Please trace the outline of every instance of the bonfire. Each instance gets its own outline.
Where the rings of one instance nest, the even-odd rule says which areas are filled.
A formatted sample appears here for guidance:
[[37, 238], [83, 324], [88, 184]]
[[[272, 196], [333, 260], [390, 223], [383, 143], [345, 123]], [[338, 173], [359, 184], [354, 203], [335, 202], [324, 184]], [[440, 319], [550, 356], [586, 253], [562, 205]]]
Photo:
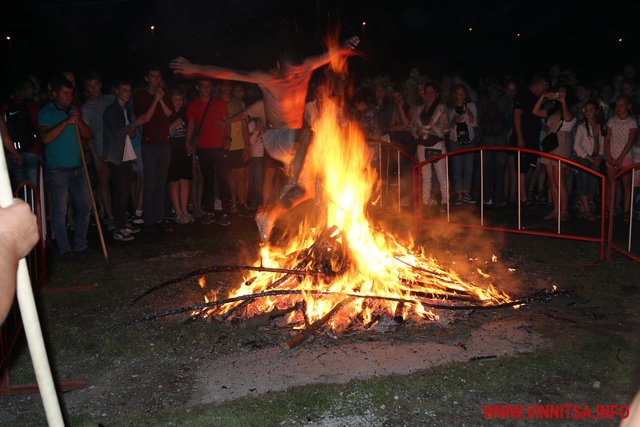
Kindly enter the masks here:
[[[288, 312], [287, 323], [295, 329], [324, 328], [336, 333], [349, 328], [370, 326], [380, 319], [391, 318], [437, 320], [438, 316], [429, 306], [428, 302], [461, 303], [488, 306], [512, 302], [509, 296], [490, 285], [485, 288], [477, 286], [439, 265], [436, 260], [425, 256], [420, 248], [413, 249], [411, 243], [401, 244], [390, 234], [376, 230], [366, 211], [372, 202], [377, 176], [371, 162], [372, 152], [357, 124], [346, 120], [339, 104], [334, 99], [326, 98], [319, 118], [314, 125], [315, 139], [305, 167], [314, 169], [321, 190], [316, 201], [315, 224], [308, 218], [298, 228], [297, 233], [287, 233], [289, 240], [262, 247], [253, 272], [224, 299], [231, 299], [277, 291], [262, 298], [243, 300], [219, 306], [213, 306], [194, 311], [193, 315], [201, 317], [215, 316], [226, 319], [247, 318], [272, 312], [279, 313]], [[216, 292], [205, 297], [205, 302], [215, 301], [218, 297]], [[202, 277], [201, 286], [207, 286]]]
[[[346, 331], [366, 330], [384, 321], [409, 322], [438, 321], [441, 310], [474, 310], [518, 307], [533, 301], [545, 300], [561, 291], [556, 287], [549, 291], [543, 290], [528, 297], [515, 300], [490, 284], [483, 286], [473, 283], [441, 265], [412, 242], [402, 242], [388, 231], [377, 229], [367, 212], [379, 196], [374, 195], [378, 175], [372, 165], [373, 153], [357, 123], [348, 120], [340, 100], [325, 95], [319, 117], [313, 125], [315, 138], [305, 163], [306, 173], [315, 173], [318, 189], [315, 201], [316, 215], [310, 215], [292, 232], [282, 233], [283, 238], [261, 247], [259, 259], [250, 266], [215, 266], [205, 267], [154, 286], [136, 298], [134, 302], [151, 292], [167, 285], [183, 282], [192, 277], [200, 277], [199, 284], [204, 289], [208, 288], [204, 275], [215, 272], [245, 270], [250, 273], [226, 295], [220, 295], [218, 290], [207, 291], [203, 303], [145, 317], [142, 321], [189, 312], [191, 319], [214, 318], [225, 321], [244, 320], [260, 316], [276, 320], [290, 329], [293, 337], [285, 343], [290, 349], [314, 334], [325, 332], [336, 334]], [[484, 281], [489, 276], [478, 270]], [[343, 91], [329, 90], [324, 93], [337, 93]]]

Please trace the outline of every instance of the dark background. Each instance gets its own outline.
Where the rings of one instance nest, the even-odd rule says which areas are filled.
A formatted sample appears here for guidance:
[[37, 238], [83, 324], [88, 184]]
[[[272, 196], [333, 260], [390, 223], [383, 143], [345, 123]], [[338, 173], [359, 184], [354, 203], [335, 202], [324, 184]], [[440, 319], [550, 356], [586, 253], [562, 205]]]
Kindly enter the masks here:
[[0, 84], [4, 90], [15, 77], [32, 71], [46, 81], [55, 73], [70, 68], [81, 78], [87, 70], [101, 71], [106, 81], [125, 76], [139, 82], [146, 64], [154, 62], [164, 67], [173, 56], [182, 55], [195, 61], [248, 69], [270, 67], [281, 50], [288, 45], [302, 45], [306, 54], [321, 52], [327, 29], [340, 25], [342, 39], [352, 35], [360, 35], [365, 56], [351, 61], [353, 70], [368, 75], [383, 72], [403, 77], [413, 65], [432, 76], [459, 68], [471, 79], [490, 73], [515, 73], [524, 77], [548, 71], [551, 64], [558, 63], [575, 71], [580, 80], [591, 83], [600, 78], [610, 79], [624, 64], [635, 64], [639, 54], [640, 2], [620, 1], [588, 3], [529, 0], [521, 2], [372, 0], [368, 1], [256, 0], [218, 1], [189, 0], [147, 1], [118, 0], [90, 1], [51, 0], [47, 1], [3, 1], [0, 12], [2, 70]]

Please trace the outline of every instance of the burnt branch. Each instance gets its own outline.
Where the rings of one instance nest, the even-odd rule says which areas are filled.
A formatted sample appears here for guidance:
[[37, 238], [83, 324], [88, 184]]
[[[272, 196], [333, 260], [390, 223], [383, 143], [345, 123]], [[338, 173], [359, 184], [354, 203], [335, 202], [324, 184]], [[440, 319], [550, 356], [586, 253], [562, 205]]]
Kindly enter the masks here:
[[301, 344], [314, 334], [335, 314], [348, 302], [349, 302], [351, 298], [345, 298], [338, 303], [328, 312], [321, 318], [307, 326], [304, 330], [290, 339], [284, 344], [287, 349], [291, 349]]
[[272, 290], [253, 294], [243, 295], [225, 299], [214, 301], [157, 313], [135, 320], [129, 321], [123, 325], [128, 326], [135, 324], [170, 316], [178, 315], [186, 312], [221, 306], [241, 301], [258, 299], [271, 296], [298, 295], [306, 294], [322, 296], [330, 295], [377, 300], [383, 300], [401, 302], [410, 305], [420, 304], [424, 307], [446, 310], [495, 310], [508, 308], [524, 305], [535, 302], [547, 302], [553, 297], [559, 295], [565, 295], [567, 292], [559, 288], [555, 288], [551, 290], [544, 289], [526, 297], [513, 301], [496, 304], [445, 304], [441, 302], [437, 303], [432, 302], [433, 300], [418, 299], [414, 300], [398, 297], [327, 291], [315, 290], [302, 290], [294, 289]]

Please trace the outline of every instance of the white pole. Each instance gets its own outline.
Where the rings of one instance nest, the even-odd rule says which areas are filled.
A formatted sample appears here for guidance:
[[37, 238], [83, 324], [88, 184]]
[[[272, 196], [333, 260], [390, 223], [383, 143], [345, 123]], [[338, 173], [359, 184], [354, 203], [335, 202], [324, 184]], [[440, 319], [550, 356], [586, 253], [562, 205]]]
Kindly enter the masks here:
[[557, 233], [560, 234], [561, 232], [561, 213], [562, 209], [561, 200], [561, 187], [562, 171], [562, 167], [561, 160], [558, 160], [558, 185], [557, 198], [558, 196], [557, 205]]
[[[34, 368], [39, 389], [43, 402], [48, 425], [57, 427], [64, 426], [64, 423], [49, 364], [42, 334], [27, 265], [24, 258], [19, 261], [17, 276], [17, 289], [16, 293], [26, 337]], [[0, 206], [7, 207], [13, 203], [13, 197], [4, 150], [0, 148]], [[2, 139], [0, 135], [0, 145], [2, 145]]]
[[[446, 173], [445, 182], [446, 192], [447, 214], [447, 222], [450, 222], [450, 205], [449, 176], [449, 156], [445, 156], [445, 165]], [[432, 161], [433, 168], [432, 166], [432, 177], [435, 173], [435, 165]]]
[[521, 152], [519, 149], [517, 152], [517, 208], [518, 226], [518, 230], [522, 230], [521, 217]]
[[480, 168], [481, 189], [480, 198], [481, 220], [481, 226], [484, 226], [484, 172], [483, 155], [484, 151], [482, 148], [480, 151], [480, 163], [481, 161]]
[[383, 188], [382, 167], [382, 152], [381, 147], [382, 145], [380, 141], [378, 143], [378, 159], [379, 169], [378, 173], [379, 177], [380, 199], [380, 207], [383, 208], [384, 206]]
[[635, 174], [635, 168], [631, 170], [632, 177], [631, 180], [630, 202], [629, 219], [628, 243], [628, 251], [631, 252], [632, 237], [633, 221], [633, 216], [634, 208], [633, 204], [634, 198]]

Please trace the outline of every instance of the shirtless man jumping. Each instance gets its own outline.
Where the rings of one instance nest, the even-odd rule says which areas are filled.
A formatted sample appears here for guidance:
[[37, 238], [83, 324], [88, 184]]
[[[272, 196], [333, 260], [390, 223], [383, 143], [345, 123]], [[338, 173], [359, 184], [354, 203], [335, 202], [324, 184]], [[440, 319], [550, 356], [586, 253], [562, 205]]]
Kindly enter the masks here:
[[219, 79], [240, 81], [257, 84], [262, 91], [268, 128], [264, 136], [264, 146], [270, 156], [288, 166], [289, 180], [281, 192], [279, 202], [258, 212], [255, 216], [262, 244], [267, 243], [276, 220], [282, 213], [313, 197], [314, 193], [313, 177], [306, 177], [304, 173], [304, 163], [313, 135], [310, 129], [303, 128], [303, 116], [308, 87], [313, 71], [327, 64], [335, 57], [351, 55], [360, 41], [357, 36], [347, 40], [338, 48], [317, 56], [301, 59], [285, 52], [276, 63], [276, 67], [268, 72], [260, 71], [236, 71], [216, 66], [194, 64], [184, 58], [179, 57], [171, 61], [170, 66], [174, 72], [188, 77], [203, 76]]

